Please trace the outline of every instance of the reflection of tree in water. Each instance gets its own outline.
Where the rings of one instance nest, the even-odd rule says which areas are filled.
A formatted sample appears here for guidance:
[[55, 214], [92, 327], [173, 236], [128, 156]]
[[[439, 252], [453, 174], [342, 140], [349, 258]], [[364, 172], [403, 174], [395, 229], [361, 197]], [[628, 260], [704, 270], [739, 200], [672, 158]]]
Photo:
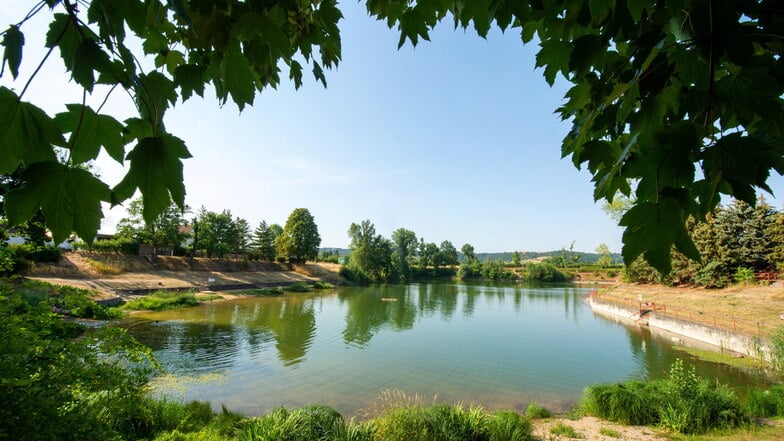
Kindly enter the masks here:
[[302, 298], [292, 297], [275, 304], [279, 306], [279, 314], [270, 316], [269, 328], [273, 331], [276, 341], [280, 359], [287, 365], [295, 364], [301, 362], [311, 345], [316, 329], [316, 324], [312, 301], [306, 301]]
[[[344, 341], [348, 344], [363, 346], [367, 344], [379, 329], [390, 324], [394, 330], [412, 329], [416, 316], [416, 310], [411, 304], [407, 292], [410, 288], [406, 286], [383, 286], [376, 288], [372, 294], [365, 290], [350, 290], [342, 291], [339, 296], [340, 301], [347, 304], [346, 327], [343, 332]], [[394, 298], [396, 301], [387, 301]]]

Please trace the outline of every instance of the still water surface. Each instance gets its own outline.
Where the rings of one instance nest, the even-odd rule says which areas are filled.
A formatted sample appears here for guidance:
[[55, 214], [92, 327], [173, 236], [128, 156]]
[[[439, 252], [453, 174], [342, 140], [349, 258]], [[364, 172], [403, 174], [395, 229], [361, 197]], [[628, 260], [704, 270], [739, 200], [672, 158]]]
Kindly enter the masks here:
[[164, 366], [178, 379], [163, 392], [187, 399], [202, 399], [254, 416], [278, 406], [296, 407], [313, 403], [327, 404], [348, 415], [367, 407], [387, 388], [442, 401], [480, 404], [489, 408], [523, 409], [533, 399], [554, 410], [565, 410], [577, 402], [583, 389], [592, 383], [665, 377], [670, 364], [678, 357], [696, 365], [701, 375], [740, 387], [767, 384], [763, 374], [699, 361], [673, 349], [670, 338], [653, 336], [646, 330], [627, 326], [594, 314], [584, 300], [590, 289], [574, 287], [497, 287], [473, 285], [423, 283], [363, 288], [343, 288], [317, 293], [247, 298], [170, 311], [138, 314], [120, 324], [153, 350]]

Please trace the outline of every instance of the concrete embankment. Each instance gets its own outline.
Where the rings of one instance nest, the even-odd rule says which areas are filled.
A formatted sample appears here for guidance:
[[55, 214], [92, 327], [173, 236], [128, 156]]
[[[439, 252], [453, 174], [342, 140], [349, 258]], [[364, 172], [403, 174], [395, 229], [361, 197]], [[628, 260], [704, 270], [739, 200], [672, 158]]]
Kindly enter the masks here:
[[641, 326], [646, 326], [710, 345], [717, 350], [730, 351], [752, 357], [770, 361], [770, 345], [767, 340], [756, 336], [750, 336], [727, 330], [673, 317], [662, 313], [644, 309], [641, 311], [635, 310], [591, 296], [588, 300], [593, 311], [620, 319], [629, 324], [637, 324]]

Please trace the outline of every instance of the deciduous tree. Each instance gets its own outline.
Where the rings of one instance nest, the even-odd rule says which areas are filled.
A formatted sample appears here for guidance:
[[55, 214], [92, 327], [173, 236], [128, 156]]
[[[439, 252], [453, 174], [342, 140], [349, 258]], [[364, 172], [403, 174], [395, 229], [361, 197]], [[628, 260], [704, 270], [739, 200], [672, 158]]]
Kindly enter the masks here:
[[287, 257], [290, 261], [298, 263], [303, 263], [308, 260], [312, 260], [316, 258], [318, 254], [318, 250], [321, 240], [315, 220], [307, 208], [297, 208], [291, 213], [286, 222], [282, 232], [276, 239], [276, 248], [278, 255]]
[[[594, 199], [612, 201], [619, 193], [635, 199], [619, 223], [625, 227], [623, 257], [628, 265], [641, 255], [662, 273], [670, 272], [672, 246], [687, 257], [699, 260], [699, 253], [685, 228], [689, 216], [701, 220], [716, 207], [722, 193], [754, 205], [757, 189], [771, 191], [767, 182], [771, 170], [784, 174], [784, 7], [779, 0], [698, 0], [554, 1], [526, 0], [509, 2], [408, 0], [401, 2], [366, 0], [368, 13], [400, 31], [399, 45], [427, 40], [432, 29], [448, 16], [460, 28], [472, 27], [484, 38], [492, 27], [518, 30], [524, 43], [539, 41], [536, 65], [542, 68], [545, 79], [551, 86], [559, 75], [572, 84], [558, 113], [573, 125], [560, 149], [578, 168], [585, 166], [594, 178]], [[120, 203], [140, 191], [144, 198], [143, 217], [150, 222], [168, 207], [171, 199], [184, 209], [182, 159], [191, 157], [184, 142], [164, 128], [163, 117], [176, 102], [203, 94], [210, 83], [221, 105], [230, 98], [240, 110], [253, 103], [256, 93], [279, 84], [284, 73], [300, 88], [306, 66], [318, 81], [326, 84], [324, 69], [334, 67], [342, 56], [338, 23], [342, 16], [335, 0], [206, 2], [202, 0], [48, 0], [33, 2], [29, 14], [2, 31], [3, 69], [19, 82], [19, 88], [0, 87], [0, 174], [10, 173], [24, 163], [23, 186], [8, 193], [5, 202], [9, 222], [20, 225], [40, 210], [58, 242], [75, 230], [83, 238], [92, 238], [101, 220], [100, 202]], [[52, 11], [45, 46], [59, 54], [69, 76], [85, 93], [52, 116], [24, 98], [28, 86], [35, 76], [18, 79], [29, 17]], [[125, 177], [114, 189], [78, 165], [96, 158], [101, 149], [117, 161], [130, 163]], [[122, 122], [100, 111], [104, 95], [124, 88], [139, 114]], [[69, 150], [66, 163], [58, 163], [55, 147]], [[145, 69], [139, 59], [151, 58], [156, 69]]]

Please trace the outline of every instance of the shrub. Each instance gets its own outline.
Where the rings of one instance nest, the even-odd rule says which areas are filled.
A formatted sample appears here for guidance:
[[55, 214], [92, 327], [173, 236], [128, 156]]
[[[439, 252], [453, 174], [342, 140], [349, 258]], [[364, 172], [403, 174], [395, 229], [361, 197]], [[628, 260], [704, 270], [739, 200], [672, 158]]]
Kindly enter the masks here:
[[321, 290], [322, 289], [333, 289], [334, 285], [328, 282], [324, 281], [318, 281], [310, 285], [313, 287], [312, 288]]
[[292, 292], [296, 292], [301, 293], [310, 291], [310, 289], [306, 283], [300, 282], [296, 282], [282, 289], [286, 290], [284, 291]]
[[368, 285], [370, 282], [370, 278], [363, 272], [359, 270], [350, 268], [347, 266], [343, 266], [340, 270], [339, 275], [343, 280], [347, 282], [351, 285]]
[[525, 266], [525, 273], [524, 280], [529, 281], [556, 282], [560, 282], [569, 280], [569, 277], [565, 274], [561, 272], [553, 265], [549, 263], [527, 263]]
[[81, 250], [81, 249], [106, 253], [118, 253], [130, 255], [138, 255], [139, 253], [140, 243], [136, 240], [128, 238], [117, 238], [119, 239], [101, 240], [96, 240], [89, 244], [85, 242], [76, 242], [72, 243], [73, 248]]
[[752, 268], [742, 267], [738, 267], [734, 275], [734, 278], [737, 283], [756, 283], [756, 279], [754, 271]]
[[59, 247], [51, 245], [40, 246], [29, 243], [23, 243], [25, 244], [13, 245], [10, 246], [18, 257], [37, 263], [55, 263], [59, 262], [62, 256], [62, 251]]

